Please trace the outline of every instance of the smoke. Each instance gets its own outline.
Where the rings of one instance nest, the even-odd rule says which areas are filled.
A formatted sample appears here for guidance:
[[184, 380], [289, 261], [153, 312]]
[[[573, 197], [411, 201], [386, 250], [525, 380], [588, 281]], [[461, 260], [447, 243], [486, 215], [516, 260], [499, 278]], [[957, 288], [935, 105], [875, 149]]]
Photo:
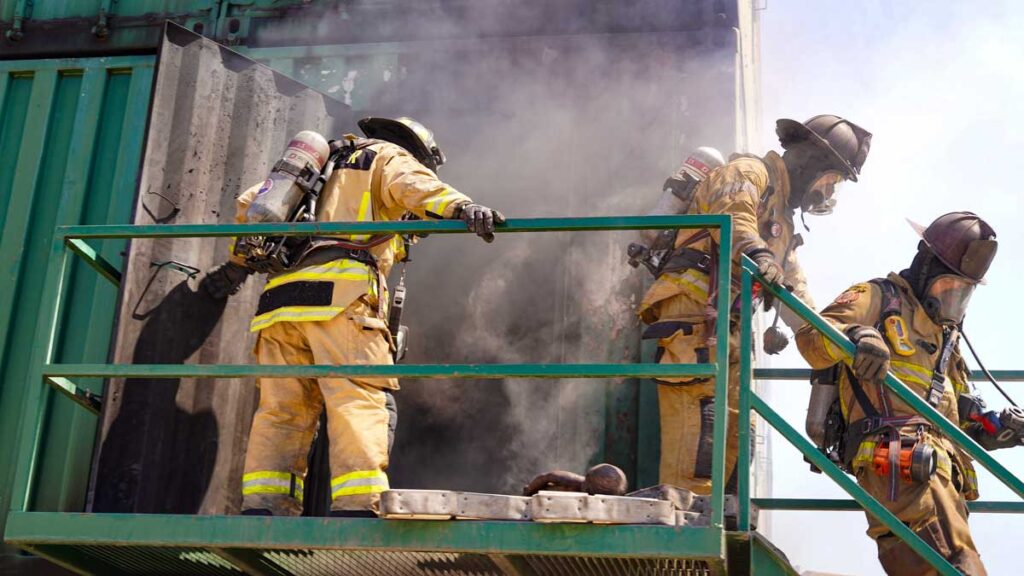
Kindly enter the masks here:
[[[441, 178], [478, 202], [500, 209], [510, 218], [643, 214], [656, 202], [664, 179], [676, 170], [686, 153], [703, 144], [731, 152], [734, 132], [734, 58], [731, 29], [589, 35], [570, 35], [593, 20], [587, 10], [518, 7], [519, 18], [510, 18], [508, 3], [461, 3], [458, 10], [429, 10], [405, 40], [552, 30], [560, 35], [422, 42], [395, 54], [346, 57], [344, 64], [329, 68], [309, 63], [319, 73], [300, 78], [353, 105], [360, 115], [412, 116], [431, 128], [450, 162], [438, 171]], [[407, 363], [639, 362], [639, 326], [634, 309], [643, 288], [643, 273], [627, 266], [624, 251], [633, 233], [578, 233], [500, 234], [490, 246], [469, 235], [430, 237], [414, 248], [408, 271], [407, 323], [412, 331]], [[553, 468], [577, 470], [606, 459], [635, 472], [638, 382], [632, 380], [407, 380], [397, 397], [401, 416], [390, 472], [393, 486], [515, 492], [534, 475]], [[670, 25], [694, 15], [671, 2], [637, 2], [635, 10], [649, 20], [660, 10]], [[343, 8], [322, 13], [322, 33], [343, 28], [360, 37]], [[606, 452], [607, 438], [627, 436], [627, 452]], [[274, 30], [262, 29], [264, 43], [274, 43]]]

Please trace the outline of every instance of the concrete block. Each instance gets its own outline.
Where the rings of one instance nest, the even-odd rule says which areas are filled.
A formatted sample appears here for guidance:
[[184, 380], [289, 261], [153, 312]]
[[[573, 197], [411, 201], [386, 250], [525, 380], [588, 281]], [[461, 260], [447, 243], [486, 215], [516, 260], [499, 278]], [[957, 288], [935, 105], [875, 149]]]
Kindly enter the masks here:
[[460, 519], [475, 519], [521, 521], [531, 520], [531, 499], [527, 497], [466, 492], [455, 492], [455, 516]]
[[381, 518], [391, 519], [446, 520], [452, 518], [455, 512], [455, 492], [440, 490], [403, 490], [389, 490], [381, 493]]
[[533, 497], [531, 508], [534, 521], [541, 522], [562, 522], [616, 524], [659, 524], [674, 525], [676, 521], [674, 507], [670, 502], [653, 499], [598, 495], [592, 496], [582, 493], [542, 491]]

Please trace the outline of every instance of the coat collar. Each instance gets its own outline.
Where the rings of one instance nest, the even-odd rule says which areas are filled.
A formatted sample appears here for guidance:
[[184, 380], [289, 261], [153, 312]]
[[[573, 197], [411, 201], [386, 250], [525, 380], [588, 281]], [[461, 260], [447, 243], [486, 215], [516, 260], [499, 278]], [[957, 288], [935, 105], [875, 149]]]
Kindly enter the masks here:
[[915, 331], [923, 335], [933, 335], [942, 333], [942, 327], [933, 322], [927, 314], [915, 295], [908, 282], [901, 276], [897, 273], [891, 271], [886, 278], [892, 282], [900, 289], [902, 296], [911, 306], [913, 310], [912, 325]]

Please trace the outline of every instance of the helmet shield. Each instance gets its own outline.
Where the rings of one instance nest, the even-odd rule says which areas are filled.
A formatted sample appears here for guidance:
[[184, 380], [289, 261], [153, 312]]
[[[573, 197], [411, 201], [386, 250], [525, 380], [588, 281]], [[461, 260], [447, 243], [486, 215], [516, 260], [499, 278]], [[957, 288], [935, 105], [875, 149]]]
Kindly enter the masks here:
[[960, 263], [960, 269], [967, 277], [978, 281], [982, 280], [992, 262], [997, 251], [997, 241], [993, 239], [983, 239], [970, 242]]
[[958, 325], [963, 319], [970, 299], [978, 283], [955, 274], [945, 274], [936, 277], [930, 282], [925, 292], [925, 300], [923, 304], [927, 313], [936, 323], [946, 325]]
[[997, 244], [995, 232], [987, 223], [975, 214], [968, 212], [953, 212], [941, 216], [926, 228], [918, 224], [908, 220], [934, 255], [953, 271], [973, 281], [984, 283], [983, 279], [997, 251]]

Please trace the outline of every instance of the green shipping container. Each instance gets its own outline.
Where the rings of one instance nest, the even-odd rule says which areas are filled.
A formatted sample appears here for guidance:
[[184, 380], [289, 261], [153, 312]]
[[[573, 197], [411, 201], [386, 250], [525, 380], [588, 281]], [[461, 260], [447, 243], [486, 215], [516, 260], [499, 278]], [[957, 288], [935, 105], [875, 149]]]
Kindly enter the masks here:
[[[153, 71], [153, 57], [113, 57], [107, 58], [0, 61], [0, 220], [3, 224], [0, 246], [0, 351], [0, 438], [9, 447], [16, 445], [28, 375], [30, 350], [43, 339], [36, 326], [41, 306], [40, 297], [47, 255], [55, 225], [126, 221], [130, 218]], [[42, 453], [36, 464], [42, 481], [32, 506], [47, 510], [77, 510], [83, 508], [96, 422], [95, 416], [64, 399], [53, 398], [44, 423]], [[118, 290], [81, 263], [75, 263], [70, 276], [68, 311], [61, 324], [60, 358], [70, 361], [106, 361]], [[11, 505], [14, 449], [0, 450], [0, 528]], [[123, 241], [102, 242], [100, 250], [108, 260], [120, 262]], [[99, 392], [100, 382], [89, 382]]]

